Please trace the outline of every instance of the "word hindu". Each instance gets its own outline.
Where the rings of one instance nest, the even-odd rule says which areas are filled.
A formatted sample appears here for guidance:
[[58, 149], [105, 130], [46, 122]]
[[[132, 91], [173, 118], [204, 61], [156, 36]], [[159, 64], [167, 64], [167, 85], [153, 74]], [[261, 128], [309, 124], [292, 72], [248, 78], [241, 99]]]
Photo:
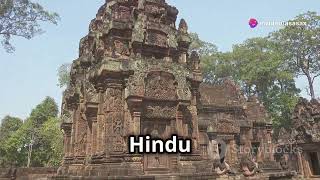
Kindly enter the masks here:
[[192, 146], [192, 140], [188, 139], [178, 139], [178, 135], [174, 135], [169, 139], [165, 140], [159, 139], [152, 139], [150, 135], [145, 135], [147, 136], [138, 136], [138, 138], [134, 137], [136, 136], [131, 136], [130, 135], [128, 144], [129, 148], [129, 153], [149, 154], [160, 153], [158, 154], [165, 153], [171, 154], [174, 153], [182, 153], [180, 154], [192, 153], [192, 149], [191, 144]]

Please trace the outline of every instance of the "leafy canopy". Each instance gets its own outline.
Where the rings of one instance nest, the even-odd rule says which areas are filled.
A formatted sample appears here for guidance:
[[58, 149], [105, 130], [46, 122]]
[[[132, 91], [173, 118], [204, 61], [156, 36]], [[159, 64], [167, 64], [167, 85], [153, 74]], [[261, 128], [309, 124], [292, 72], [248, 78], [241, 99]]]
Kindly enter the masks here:
[[1, 43], [4, 48], [7, 52], [13, 52], [15, 49], [11, 42], [11, 38], [15, 36], [30, 39], [39, 34], [44, 33], [40, 26], [41, 22], [48, 22], [53, 24], [57, 24], [59, 17], [57, 13], [52, 13], [45, 10], [40, 4], [32, 2], [31, 0], [1, 0], [0, 7], [0, 38], [2, 39]]
[[[28, 165], [28, 156], [30, 159], [30, 166], [37, 167], [41, 167], [58, 166], [62, 159], [63, 141], [63, 137], [62, 132], [60, 129], [60, 120], [58, 117], [58, 106], [52, 98], [48, 97], [34, 108], [31, 113], [29, 117], [25, 122], [15, 129], [7, 138], [1, 141], [0, 152], [1, 153], [0, 160], [0, 166], [4, 167], [13, 166], [23, 167]], [[29, 149], [30, 145], [32, 145], [32, 151]], [[31, 153], [31, 157], [27, 155]]]
[[303, 76], [307, 78], [308, 86], [309, 93], [311, 98], [315, 99], [314, 85], [316, 78], [320, 76], [320, 16], [315, 12], [307, 12], [296, 17], [291, 21], [300, 22], [305, 22], [307, 25], [299, 26], [287, 26], [284, 28], [271, 34], [270, 39], [279, 45], [279, 50], [283, 55], [283, 59], [288, 70], [293, 71], [297, 78]]
[[23, 123], [24, 122], [20, 119], [15, 117], [7, 116], [0, 121], [2, 122], [0, 128], [0, 142], [6, 139], [11, 136], [11, 134], [18, 130], [21, 126]]

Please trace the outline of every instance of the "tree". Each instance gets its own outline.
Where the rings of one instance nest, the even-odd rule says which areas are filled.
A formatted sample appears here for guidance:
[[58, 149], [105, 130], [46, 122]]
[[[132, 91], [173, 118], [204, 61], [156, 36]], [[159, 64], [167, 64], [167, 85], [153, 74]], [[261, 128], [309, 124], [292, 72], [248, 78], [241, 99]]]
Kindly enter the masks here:
[[191, 51], [196, 51], [201, 57], [205, 56], [209, 56], [214, 54], [218, 52], [218, 50], [217, 46], [212, 43], [204, 41], [200, 39], [198, 34], [196, 33], [190, 33], [191, 41], [190, 47], [189, 49], [189, 53], [193, 52]]
[[204, 81], [207, 83], [214, 84], [218, 83], [222, 80], [233, 75], [233, 72], [230, 72], [234, 69], [229, 66], [233, 66], [230, 62], [229, 54], [219, 52], [217, 47], [215, 44], [201, 40], [198, 34], [196, 33], [190, 33], [191, 38], [191, 42], [189, 50], [189, 54], [194, 51], [198, 53], [199, 54], [203, 70]]
[[281, 51], [285, 56], [284, 56], [287, 68], [293, 71], [297, 77], [304, 76], [308, 79], [308, 87], [311, 98], [315, 99], [314, 83], [316, 78], [320, 76], [320, 34], [320, 16], [315, 12], [308, 12], [298, 16], [294, 19], [288, 22], [290, 23], [299, 22], [304, 22], [307, 24], [303, 25], [287, 26], [271, 35], [271, 39], [277, 43], [278, 43]]
[[231, 79], [235, 81], [235, 82], [239, 82], [239, 81], [236, 64], [233, 58], [233, 56], [232, 52], [220, 53], [222, 52], [216, 52], [209, 56], [203, 56], [201, 59], [204, 81], [205, 82], [209, 84], [219, 84], [225, 80], [226, 79]]
[[3, 118], [1, 122], [2, 122], [0, 128], [0, 142], [1, 142], [5, 139], [6, 139], [11, 136], [11, 134], [18, 130], [20, 128], [23, 123], [24, 122], [20, 119], [15, 117], [7, 116]]
[[289, 119], [300, 91], [296, 88], [294, 78], [294, 73], [287, 69], [282, 53], [279, 50], [279, 44], [275, 43], [267, 38], [254, 38], [246, 40], [244, 43], [233, 46], [233, 51], [224, 53], [220, 52], [213, 53], [209, 55], [202, 56], [202, 65], [205, 82], [212, 84], [218, 84], [227, 78], [232, 80], [239, 84], [247, 97], [255, 95], [263, 102], [276, 128], [285, 126]]
[[43, 125], [48, 119], [53, 118], [58, 116], [58, 111], [59, 113], [58, 107], [54, 99], [50, 97], [46, 97], [45, 100], [44, 100], [38, 105], [32, 111], [29, 118], [33, 123], [33, 124], [35, 127], [39, 127]]
[[42, 128], [40, 130], [40, 143], [39, 141], [40, 146], [39, 149], [41, 149], [37, 157], [40, 164], [46, 167], [56, 167], [60, 165], [61, 161], [63, 158], [63, 134], [60, 127], [61, 123], [61, 119], [54, 117], [56, 118], [51, 118], [43, 124]]
[[1, 147], [0, 145], [1, 157], [0, 166], [5, 167], [17, 166], [19, 167], [26, 166], [27, 159], [28, 155], [28, 152], [25, 146], [26, 144], [30, 142], [30, 141], [27, 136], [30, 128], [31, 128], [32, 124], [30, 120], [26, 120], [20, 128], [16, 131], [7, 139], [3, 141]]
[[[39, 166], [43, 166], [41, 155], [44, 150], [44, 149], [40, 147], [43, 147], [44, 143], [42, 143], [41, 130], [42, 127], [49, 119], [54, 118], [58, 116], [58, 107], [53, 98], [47, 97], [46, 98], [46, 99], [36, 106], [36, 108], [32, 110], [29, 119], [32, 123], [32, 126], [28, 129], [29, 131], [27, 135], [29, 140], [28, 145], [28, 161], [27, 166], [29, 167], [30, 165]], [[34, 158], [32, 159], [31, 160], [33, 154]]]
[[233, 47], [233, 57], [236, 61], [238, 72], [237, 70], [239, 80], [246, 95], [249, 96], [255, 95], [262, 101], [268, 112], [275, 128], [284, 127], [289, 127], [288, 120], [290, 120], [292, 111], [298, 98], [300, 90], [295, 87], [294, 74], [290, 69], [287, 69], [282, 52], [278, 50], [279, 48], [279, 44], [275, 43], [267, 38], [253, 38]]
[[2, 38], [2, 44], [4, 48], [7, 52], [13, 52], [14, 48], [10, 41], [13, 36], [22, 37], [28, 39], [30, 39], [36, 35], [43, 33], [43, 31], [40, 26], [40, 22], [47, 22], [51, 23], [56, 24], [59, 19], [58, 13], [51, 13], [45, 10], [40, 4], [32, 2], [31, 0], [2, 0], [0, 6], [0, 38]]
[[61, 65], [58, 70], [58, 86], [61, 88], [65, 87], [69, 84], [70, 80], [70, 76], [71, 64], [66, 63], [66, 64]]
[[3, 167], [5, 162], [6, 161], [4, 156], [5, 152], [4, 144], [7, 139], [9, 138], [22, 126], [23, 122], [21, 119], [9, 116], [6, 116], [6, 117], [2, 119], [2, 122], [0, 128], [0, 145], [1, 143], [0, 150], [0, 167]]
[[61, 132], [59, 129], [58, 110], [58, 106], [52, 98], [48, 97], [34, 108], [31, 113], [29, 118], [22, 124], [22, 126], [3, 142], [0, 148], [1, 156], [0, 166], [19, 166], [17, 167], [26, 166], [34, 166], [39, 167], [53, 165], [58, 163], [57, 157], [58, 157], [61, 151], [62, 146], [59, 146], [59, 142], [62, 141], [62, 137]]

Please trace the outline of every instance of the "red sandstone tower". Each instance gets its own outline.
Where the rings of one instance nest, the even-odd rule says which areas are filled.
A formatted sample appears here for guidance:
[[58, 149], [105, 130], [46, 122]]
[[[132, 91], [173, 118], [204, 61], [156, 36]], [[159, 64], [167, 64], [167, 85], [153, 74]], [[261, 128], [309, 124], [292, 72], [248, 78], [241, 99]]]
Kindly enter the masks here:
[[[161, 174], [184, 172], [192, 173], [196, 171], [195, 163], [201, 160], [199, 148], [199, 136], [197, 110], [197, 104], [198, 88], [202, 78], [199, 67], [199, 57], [195, 54], [188, 56], [188, 49], [191, 42], [186, 22], [182, 19], [178, 29], [176, 28], [177, 8], [167, 5], [164, 0], [111, 0], [100, 8], [96, 18], [91, 22], [89, 34], [80, 41], [80, 57], [73, 62], [70, 84], [64, 95], [63, 108], [64, 122], [62, 126], [65, 133], [65, 152], [64, 163], [59, 172], [64, 175], [99, 176]], [[143, 135], [150, 134], [163, 139], [169, 138], [173, 134], [193, 140], [193, 154], [187, 155], [161, 155], [157, 154], [151, 155], [129, 154], [127, 144], [129, 135]]]
[[[262, 105], [255, 100], [247, 100], [242, 96], [239, 88], [230, 81], [226, 81], [222, 84], [213, 86], [201, 84], [203, 80], [200, 68], [200, 59], [196, 52], [188, 52], [191, 42], [187, 24], [182, 18], [177, 29], [176, 22], [178, 11], [175, 7], [170, 6], [163, 0], [109, 0], [100, 8], [96, 17], [90, 24], [89, 34], [81, 40], [78, 59], [73, 61], [71, 73], [71, 81], [63, 96], [62, 115], [63, 121], [62, 128], [64, 132], [64, 159], [63, 164], [59, 169], [57, 178], [86, 177], [91, 178], [98, 177], [102, 178], [115, 177], [119, 179], [134, 178], [152, 178], [157, 177], [177, 179], [211, 178], [232, 173], [241, 174], [241, 170], [247, 167], [248, 174], [255, 175], [252, 166], [256, 165], [247, 158], [244, 163], [240, 161], [242, 154], [238, 152], [240, 148], [265, 147], [272, 149], [270, 123]], [[167, 139], [174, 134], [185, 139], [191, 139], [193, 152], [189, 154], [129, 154], [128, 149], [128, 137], [132, 135], [150, 135], [156, 138]], [[258, 152], [257, 157], [260, 164], [276, 169], [271, 154]], [[226, 149], [221, 150], [224, 144]]]

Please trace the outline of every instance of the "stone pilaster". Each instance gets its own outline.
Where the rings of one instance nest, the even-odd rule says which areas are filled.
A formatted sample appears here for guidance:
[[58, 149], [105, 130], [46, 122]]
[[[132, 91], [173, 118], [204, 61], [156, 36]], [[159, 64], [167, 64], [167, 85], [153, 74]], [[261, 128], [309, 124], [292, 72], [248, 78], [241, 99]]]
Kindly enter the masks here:
[[200, 154], [200, 150], [199, 139], [200, 138], [199, 133], [199, 123], [197, 109], [197, 103], [198, 91], [197, 89], [193, 89], [192, 92], [192, 97], [191, 106], [187, 108], [191, 111], [190, 112], [192, 117], [192, 125], [193, 133], [192, 131], [193, 148], [193, 152], [196, 154]]
[[236, 163], [238, 158], [237, 153], [237, 147], [236, 142], [233, 138], [232, 141], [231, 139], [229, 143], [230, 159], [230, 164], [234, 164]]
[[141, 128], [140, 130], [141, 124], [141, 112], [136, 111], [138, 112], [133, 112], [133, 131], [134, 135], [140, 135], [141, 133]]
[[104, 154], [105, 153], [106, 137], [106, 125], [104, 109], [104, 94], [105, 90], [103, 85], [102, 84], [98, 84], [99, 101], [97, 117], [97, 119], [95, 123], [95, 132], [96, 136], [94, 136], [95, 138], [95, 145], [96, 149], [95, 153], [100, 156]]
[[110, 153], [115, 155], [122, 154], [124, 151], [124, 96], [124, 92], [123, 81], [119, 79], [111, 79], [107, 81], [106, 88], [105, 99], [104, 112], [106, 116], [107, 122], [107, 135], [108, 139], [107, 141], [111, 144], [107, 144], [111, 147], [110, 152]]
[[142, 106], [142, 99], [140, 98], [136, 98], [130, 97], [127, 101], [128, 107], [130, 110], [132, 117], [131, 126], [130, 131], [134, 134], [131, 134], [137, 136], [142, 134], [141, 129], [141, 124]]
[[76, 112], [75, 108], [76, 108], [75, 106], [72, 112], [72, 123], [73, 121], [72, 126], [71, 133], [70, 148], [70, 152], [69, 150], [70, 157], [74, 157], [75, 155], [75, 144], [76, 128], [76, 123], [77, 125], [76, 118]]
[[63, 123], [61, 126], [62, 130], [63, 128], [64, 134], [64, 156], [65, 158], [69, 158], [71, 155], [71, 145], [72, 129], [72, 123]]
[[177, 132], [179, 136], [183, 136], [184, 135], [183, 128], [183, 113], [181, 111], [177, 111], [176, 120], [176, 126], [175, 124]]
[[91, 154], [93, 155], [97, 154], [97, 134], [98, 130], [97, 123], [98, 125], [97, 119], [98, 118], [94, 119], [93, 118], [92, 125], [92, 134], [91, 139], [92, 137], [91, 143], [92, 141], [91, 150]]

